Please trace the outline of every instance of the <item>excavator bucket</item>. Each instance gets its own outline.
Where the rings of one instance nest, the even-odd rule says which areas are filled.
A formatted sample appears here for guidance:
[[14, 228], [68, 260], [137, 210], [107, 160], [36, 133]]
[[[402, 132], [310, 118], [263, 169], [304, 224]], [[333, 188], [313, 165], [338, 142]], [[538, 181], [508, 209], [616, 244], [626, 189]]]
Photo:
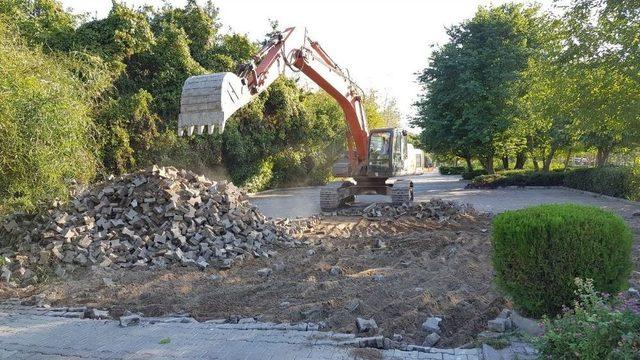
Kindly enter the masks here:
[[225, 72], [205, 75], [191, 76], [185, 82], [182, 89], [178, 127], [178, 135], [192, 135], [195, 131], [200, 134], [204, 133], [206, 126], [208, 134], [213, 134], [215, 130], [222, 134], [226, 122], [232, 114], [251, 100], [251, 96], [248, 89], [234, 73]]

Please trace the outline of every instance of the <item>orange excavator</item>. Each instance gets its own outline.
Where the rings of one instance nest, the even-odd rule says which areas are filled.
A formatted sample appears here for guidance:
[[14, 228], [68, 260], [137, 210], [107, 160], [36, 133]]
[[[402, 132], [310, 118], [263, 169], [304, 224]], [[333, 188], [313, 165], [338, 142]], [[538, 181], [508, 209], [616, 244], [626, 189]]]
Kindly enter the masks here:
[[240, 66], [237, 73], [226, 72], [188, 77], [182, 89], [178, 131], [179, 135], [222, 132], [226, 122], [232, 114], [262, 92], [289, 68], [304, 74], [337, 101], [343, 111], [348, 125], [346, 160], [333, 165], [333, 175], [347, 180], [329, 183], [320, 190], [320, 205], [322, 210], [330, 211], [354, 200], [356, 195], [365, 194], [390, 195], [394, 205], [413, 201], [413, 184], [410, 180], [389, 178], [420, 172], [422, 168], [420, 152], [407, 143], [407, 131], [391, 128], [368, 130], [367, 121], [363, 103], [363, 92], [351, 79], [348, 72], [336, 64], [317, 42], [310, 39], [305, 28], [292, 27], [280, 32], [275, 32], [267, 39], [258, 54], [249, 62]]

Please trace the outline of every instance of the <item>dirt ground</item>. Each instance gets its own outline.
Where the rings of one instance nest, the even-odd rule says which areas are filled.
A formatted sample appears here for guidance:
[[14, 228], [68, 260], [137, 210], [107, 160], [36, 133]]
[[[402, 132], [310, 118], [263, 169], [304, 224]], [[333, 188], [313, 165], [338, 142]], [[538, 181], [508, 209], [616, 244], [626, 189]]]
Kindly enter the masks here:
[[[489, 219], [486, 215], [464, 215], [446, 223], [408, 218], [399, 220], [371, 221], [360, 218], [340, 217], [324, 219], [307, 237], [307, 245], [294, 248], [282, 248], [274, 258], [247, 260], [227, 271], [201, 270], [178, 267], [164, 271], [121, 270], [117, 271], [87, 271], [65, 280], [57, 280], [21, 290], [18, 294], [5, 288], [2, 297], [41, 294], [53, 305], [78, 304], [107, 308], [116, 316], [125, 311], [139, 311], [148, 316], [187, 312], [198, 319], [228, 318], [235, 315], [279, 322], [325, 321], [331, 330], [354, 332], [356, 317], [374, 318], [384, 335], [400, 334], [412, 342], [421, 343], [425, 335], [421, 328], [422, 323], [428, 316], [441, 316], [443, 333], [440, 346], [455, 346], [468, 343], [507, 303], [492, 286], [492, 269], [490, 264]], [[274, 270], [268, 278], [259, 277], [257, 270], [266, 267]], [[340, 268], [339, 274], [332, 274], [330, 270], [335, 266]], [[104, 277], [112, 278], [114, 285], [105, 284]], [[219, 275], [218, 279], [212, 279], [213, 274]]]
[[[355, 317], [374, 318], [385, 337], [400, 333], [409, 342], [421, 344], [426, 334], [421, 329], [422, 322], [429, 316], [442, 316], [442, 338], [438, 347], [461, 346], [471, 341], [502, 308], [510, 306], [492, 284], [493, 274], [490, 259], [490, 218], [486, 215], [467, 214], [443, 223], [407, 218], [394, 220], [372, 221], [354, 217], [332, 217], [323, 219], [306, 237], [306, 245], [293, 248], [281, 248], [276, 257], [247, 260], [225, 271], [177, 267], [162, 271], [135, 270], [97, 271], [88, 270], [64, 280], [56, 280], [22, 289], [0, 288], [0, 298], [41, 294], [52, 305], [86, 305], [109, 309], [115, 317], [127, 310], [153, 316], [187, 312], [199, 320], [227, 318], [234, 316], [256, 318], [263, 321], [288, 322], [326, 322], [331, 331], [355, 332]], [[274, 272], [267, 278], [259, 277], [257, 270], [270, 267]], [[640, 272], [633, 271], [631, 284], [638, 287]], [[640, 266], [637, 241], [633, 251], [637, 270]], [[339, 274], [332, 274], [330, 270], [335, 266], [339, 267]], [[114, 280], [111, 285], [102, 278]]]

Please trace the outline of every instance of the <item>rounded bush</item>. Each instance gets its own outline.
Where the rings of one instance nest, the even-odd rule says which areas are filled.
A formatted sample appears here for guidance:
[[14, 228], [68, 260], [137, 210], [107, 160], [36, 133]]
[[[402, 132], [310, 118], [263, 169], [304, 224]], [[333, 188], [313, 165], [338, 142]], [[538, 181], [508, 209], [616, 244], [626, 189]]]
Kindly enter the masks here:
[[603, 292], [612, 293], [622, 290], [627, 284], [628, 277], [632, 269], [631, 255], [632, 234], [622, 218], [614, 214], [595, 207], [567, 204], [537, 206], [519, 210], [506, 212], [494, 218], [492, 239], [493, 251], [493, 261], [498, 285], [511, 297], [516, 305], [531, 316], [553, 315], [559, 313], [563, 305], [571, 306], [575, 297], [574, 278], [592, 279], [596, 290]]

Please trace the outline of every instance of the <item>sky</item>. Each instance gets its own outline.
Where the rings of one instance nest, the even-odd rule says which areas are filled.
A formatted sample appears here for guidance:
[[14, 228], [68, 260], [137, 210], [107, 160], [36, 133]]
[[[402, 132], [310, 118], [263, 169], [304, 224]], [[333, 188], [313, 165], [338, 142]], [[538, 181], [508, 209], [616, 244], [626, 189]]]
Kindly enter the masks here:
[[[354, 81], [366, 90], [375, 89], [382, 101], [385, 97], [395, 98], [406, 126], [406, 120], [415, 114], [412, 104], [416, 101], [421, 90], [416, 81], [416, 73], [425, 68], [433, 46], [447, 42], [446, 28], [472, 17], [479, 6], [498, 5], [509, 1], [501, 0], [277, 0], [213, 0], [214, 4], [219, 8], [223, 32], [232, 31], [247, 34], [251, 40], [262, 40], [269, 29], [269, 20], [277, 20], [282, 28], [293, 26], [302, 26], [307, 28], [309, 36], [320, 43], [330, 56], [342, 67], [348, 69]], [[77, 13], [88, 13], [93, 17], [101, 18], [107, 15], [111, 7], [111, 0], [62, 0], [63, 5]], [[158, 7], [162, 5], [162, 0], [123, 0], [129, 5], [135, 7], [147, 4]], [[176, 6], [183, 6], [187, 0], [169, 0]], [[549, 7], [553, 0], [537, 0], [545, 7]], [[207, 0], [198, 0], [202, 5]]]

